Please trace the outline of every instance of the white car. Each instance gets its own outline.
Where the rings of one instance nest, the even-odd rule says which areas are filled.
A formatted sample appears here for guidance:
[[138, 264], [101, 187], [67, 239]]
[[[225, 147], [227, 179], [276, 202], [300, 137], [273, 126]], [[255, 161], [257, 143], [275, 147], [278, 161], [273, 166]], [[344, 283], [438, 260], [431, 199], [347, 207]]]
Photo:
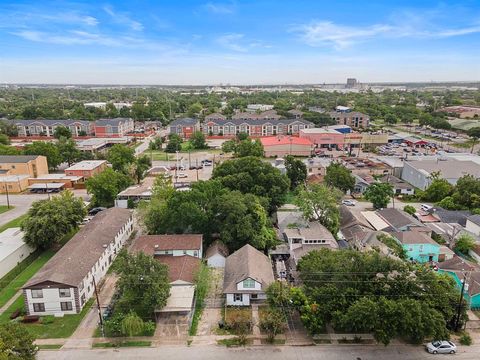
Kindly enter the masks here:
[[353, 200], [342, 200], [342, 204], [348, 206], [355, 206], [356, 202]]
[[187, 174], [183, 173], [178, 173], [177, 176], [179, 178], [186, 178], [189, 176]]
[[457, 350], [456, 345], [453, 343], [449, 341], [432, 341], [426, 345], [426, 349], [429, 353], [434, 354], [455, 354]]

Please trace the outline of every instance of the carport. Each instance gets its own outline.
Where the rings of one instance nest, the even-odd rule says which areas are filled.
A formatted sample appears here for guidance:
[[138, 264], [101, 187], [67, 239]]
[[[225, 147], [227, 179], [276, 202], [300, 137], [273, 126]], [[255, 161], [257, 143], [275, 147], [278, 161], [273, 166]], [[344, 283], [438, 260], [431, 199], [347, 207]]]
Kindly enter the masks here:
[[58, 192], [64, 188], [65, 184], [63, 183], [35, 183], [29, 186], [28, 185], [28, 189], [33, 192]]
[[156, 310], [155, 313], [157, 321], [171, 317], [174, 315], [184, 316], [189, 317], [193, 307], [195, 290], [195, 285], [173, 285], [170, 289], [170, 295], [167, 302], [166, 306], [160, 310]]

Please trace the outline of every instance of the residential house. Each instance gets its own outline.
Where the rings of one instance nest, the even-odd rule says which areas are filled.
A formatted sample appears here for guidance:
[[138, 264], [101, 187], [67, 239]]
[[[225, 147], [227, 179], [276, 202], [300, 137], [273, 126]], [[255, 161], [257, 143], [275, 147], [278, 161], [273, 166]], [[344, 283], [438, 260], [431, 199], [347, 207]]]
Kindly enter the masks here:
[[24, 243], [23, 236], [24, 234], [20, 228], [9, 228], [0, 233], [0, 279], [26, 258], [36, 249]]
[[288, 112], [292, 117], [296, 119], [300, 119], [303, 118], [303, 114], [305, 114], [301, 111], [296, 109], [291, 109], [293, 110], [289, 110]]
[[203, 236], [200, 234], [177, 234], [173, 235], [143, 235], [136, 239], [135, 243], [131, 246], [133, 251], [142, 251], [146, 254], [154, 256], [168, 255], [175, 256], [180, 256], [187, 255], [201, 259], [202, 258], [203, 244]]
[[480, 262], [480, 244], [477, 244], [473, 249], [469, 250], [469, 253], [468, 253], [475, 261]]
[[151, 200], [152, 194], [152, 189], [154, 185], [156, 177], [152, 176], [148, 176], [142, 180], [140, 184], [135, 184], [120, 192], [117, 196], [115, 202], [115, 206], [123, 208], [128, 208], [129, 200], [136, 204], [142, 200], [147, 201]]
[[353, 128], [367, 128], [369, 125], [369, 121], [370, 119], [368, 115], [358, 112], [342, 112], [336, 111], [329, 113], [330, 117], [336, 121], [340, 125], [347, 125]]
[[389, 174], [382, 177], [381, 181], [392, 185], [395, 195], [414, 195], [415, 191], [415, 187], [406, 182], [392, 175], [389, 175]]
[[216, 240], [208, 247], [205, 253], [205, 258], [209, 267], [220, 268], [224, 268], [226, 259], [229, 253], [227, 246], [222, 242], [220, 240]]
[[311, 156], [313, 149], [313, 145], [310, 140], [291, 136], [277, 135], [279, 136], [263, 137], [260, 140], [264, 149], [264, 153], [265, 157], [282, 157], [287, 155], [300, 156]]
[[434, 207], [434, 216], [438, 218], [441, 222], [453, 224], [454, 223], [458, 224], [465, 228], [466, 225], [467, 218], [471, 213], [466, 210], [448, 210], [438, 207]]
[[[419, 221], [409, 214], [401, 210], [393, 208], [384, 208], [386, 209], [377, 210], [375, 213], [387, 224], [388, 228], [394, 231], [402, 231], [415, 230], [425, 232], [429, 235], [432, 232]], [[376, 230], [385, 230], [385, 228], [381, 229]]]
[[200, 131], [200, 123], [198, 119], [190, 118], [181, 118], [175, 120], [169, 124], [169, 135], [176, 134], [185, 139], [190, 138], [195, 131]]
[[284, 235], [284, 240], [288, 243], [291, 257], [297, 266], [300, 259], [311, 251], [318, 250], [323, 248], [338, 249], [339, 247], [334, 237], [327, 228], [326, 228], [318, 222], [309, 222], [306, 227], [302, 227], [286, 228], [283, 233]]
[[468, 217], [467, 217], [465, 226], [466, 230], [478, 236], [480, 236], [480, 215], [472, 215]]
[[123, 137], [129, 133], [134, 132], [134, 123], [133, 119], [129, 118], [116, 118], [112, 119], [100, 119], [95, 122], [95, 137], [105, 137], [107, 138], [112, 137]]
[[470, 309], [476, 310], [480, 309], [480, 268], [478, 265], [456, 256], [451, 259], [437, 264], [439, 274], [440, 273], [445, 273], [452, 277], [455, 281], [458, 289], [462, 288], [462, 283], [464, 280], [466, 285], [464, 288], [464, 297]]
[[95, 215], [92, 220], [83, 227], [23, 286], [23, 293], [28, 315], [56, 315], [75, 314], [80, 312], [90, 297], [94, 294], [95, 284], [99, 283], [104, 277], [116, 256], [132, 233], [134, 226], [134, 221], [131, 211], [126, 209], [110, 208]]
[[419, 231], [412, 230], [410, 231], [390, 232], [390, 235], [396, 239], [402, 246], [406, 253], [406, 256], [409, 260], [421, 263], [432, 262], [439, 262], [440, 245], [432, 239], [429, 235]]
[[226, 297], [226, 306], [250, 306], [251, 302], [266, 300], [266, 289], [270, 284], [274, 282], [274, 277], [271, 260], [265, 255], [248, 244], [227, 257], [225, 265], [223, 292]]
[[17, 127], [19, 137], [39, 137], [37, 136], [53, 137], [56, 127], [67, 127], [71, 132], [73, 137], [84, 136], [93, 136], [95, 133], [95, 122], [92, 121], [80, 120], [60, 119], [58, 120], [23, 120], [9, 120], [7, 121]]
[[85, 160], [77, 163], [65, 169], [64, 171], [66, 176], [78, 176], [87, 179], [96, 175], [104, 171], [107, 167], [107, 160]]
[[355, 193], [363, 194], [368, 188], [370, 185], [376, 182], [375, 178], [367, 173], [358, 174], [356, 173], [352, 173], [355, 179], [354, 192]]

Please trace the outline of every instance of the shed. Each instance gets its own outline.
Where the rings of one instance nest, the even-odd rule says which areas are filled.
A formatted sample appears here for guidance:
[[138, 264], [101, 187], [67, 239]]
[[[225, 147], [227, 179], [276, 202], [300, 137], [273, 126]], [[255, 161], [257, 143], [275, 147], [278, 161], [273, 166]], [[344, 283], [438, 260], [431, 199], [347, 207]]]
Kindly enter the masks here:
[[208, 248], [206, 252], [205, 258], [207, 259], [207, 263], [209, 267], [213, 267], [224, 268], [225, 266], [225, 262], [226, 258], [229, 254], [228, 249], [224, 243], [218, 240], [214, 241]]

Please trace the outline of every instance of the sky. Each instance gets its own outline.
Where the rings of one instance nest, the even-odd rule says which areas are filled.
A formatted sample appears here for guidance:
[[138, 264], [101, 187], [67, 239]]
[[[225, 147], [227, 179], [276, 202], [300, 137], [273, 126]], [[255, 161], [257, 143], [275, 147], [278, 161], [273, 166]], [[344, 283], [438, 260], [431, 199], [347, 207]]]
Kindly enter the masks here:
[[182, 85], [344, 83], [349, 76], [364, 82], [480, 81], [480, 0], [447, 1], [345, 0], [202, 0], [140, 0], [94, 1], [0, 0], [0, 83], [123, 84], [159, 84]]

